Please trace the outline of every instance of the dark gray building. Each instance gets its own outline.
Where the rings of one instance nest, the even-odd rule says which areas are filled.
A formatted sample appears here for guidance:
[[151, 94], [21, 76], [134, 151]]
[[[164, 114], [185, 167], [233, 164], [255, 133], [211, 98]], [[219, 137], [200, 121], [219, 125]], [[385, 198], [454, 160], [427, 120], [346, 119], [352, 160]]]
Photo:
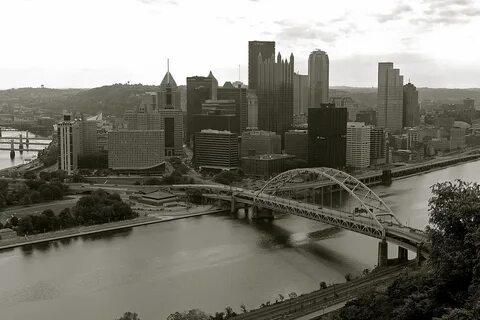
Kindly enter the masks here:
[[294, 155], [297, 159], [301, 159], [307, 161], [308, 161], [308, 130], [291, 130], [285, 133], [285, 153], [290, 155]]
[[271, 57], [275, 55], [275, 41], [249, 41], [248, 48], [248, 54], [249, 58], [248, 67], [248, 89], [256, 89], [258, 81], [258, 57], [260, 53], [264, 60]]
[[346, 166], [346, 140], [347, 118], [347, 108], [335, 108], [334, 104], [323, 104], [318, 108], [309, 108], [308, 113], [308, 164], [312, 167], [320, 167], [343, 168]]
[[200, 132], [195, 132], [194, 137], [194, 145], [193, 149], [194, 153], [193, 157], [194, 165], [201, 168], [223, 170], [238, 169], [240, 166], [238, 140], [238, 135], [227, 131], [209, 130], [203, 130]]
[[414, 127], [419, 125], [420, 121], [420, 114], [418, 98], [418, 92], [416, 88], [411, 82], [403, 86], [403, 127]]
[[193, 115], [202, 113], [202, 104], [207, 100], [212, 99], [213, 85], [212, 78], [208, 77], [198, 76], [191, 77], [187, 77], [187, 117], [186, 140], [188, 141], [194, 132], [193, 127]]

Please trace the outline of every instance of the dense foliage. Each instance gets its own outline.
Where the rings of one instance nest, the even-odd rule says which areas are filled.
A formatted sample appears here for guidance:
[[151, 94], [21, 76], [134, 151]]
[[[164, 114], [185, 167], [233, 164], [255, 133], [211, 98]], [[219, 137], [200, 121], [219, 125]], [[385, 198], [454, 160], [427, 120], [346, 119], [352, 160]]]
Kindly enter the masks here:
[[37, 179], [35, 175], [27, 172], [25, 181], [0, 180], [0, 208], [9, 206], [34, 204], [46, 201], [57, 200], [62, 199], [68, 188], [59, 177], [61, 177], [61, 173], [55, 173], [53, 178], [49, 175], [48, 179]]
[[91, 225], [123, 220], [135, 218], [139, 215], [131, 209], [129, 205], [123, 202], [118, 194], [109, 194], [104, 191], [99, 189], [89, 195], [81, 197], [73, 208], [65, 208], [57, 215], [50, 209], [45, 210], [39, 215], [28, 215], [20, 218], [17, 223], [10, 222], [13, 226], [18, 225], [16, 230], [20, 235], [40, 233], [59, 230], [76, 226]]
[[225, 170], [215, 175], [214, 180], [215, 182], [227, 185], [231, 185], [234, 182], [238, 182], [242, 181], [242, 177], [241, 174], [233, 171], [227, 170]]
[[169, 175], [162, 178], [157, 178], [153, 177], [146, 180], [145, 180], [144, 184], [147, 185], [162, 185], [183, 184], [191, 184], [195, 181], [190, 177], [182, 174], [179, 169], [176, 169]]
[[480, 184], [459, 181], [435, 184], [432, 188], [433, 196], [429, 201], [430, 213], [430, 225], [427, 229], [431, 243], [431, 254], [428, 262], [420, 271], [404, 275], [398, 279], [384, 292], [371, 292], [354, 301], [347, 303], [338, 316], [339, 319], [392, 319], [398, 320], [429, 319], [480, 319]]
[[45, 167], [48, 167], [53, 165], [57, 163], [58, 159], [58, 152], [59, 154], [58, 146], [55, 140], [46, 148], [38, 152], [38, 158]]

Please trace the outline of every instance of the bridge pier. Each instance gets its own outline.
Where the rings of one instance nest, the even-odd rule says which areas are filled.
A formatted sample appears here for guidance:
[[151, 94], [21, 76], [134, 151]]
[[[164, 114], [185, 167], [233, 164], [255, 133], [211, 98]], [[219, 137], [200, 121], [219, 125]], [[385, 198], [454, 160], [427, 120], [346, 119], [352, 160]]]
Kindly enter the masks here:
[[255, 218], [257, 213], [256, 210], [257, 212], [257, 207], [253, 206], [249, 206], [246, 211], [246, 215], [247, 219], [251, 220]]
[[398, 247], [398, 261], [400, 262], [404, 262], [408, 261], [408, 250], [404, 248], [400, 247]]
[[232, 214], [236, 212], [235, 201], [235, 197], [232, 193], [230, 204], [231, 204], [230, 207], [230, 213], [232, 213]]
[[378, 247], [378, 259], [377, 266], [380, 267], [387, 266], [388, 262], [388, 244], [384, 238], [383, 240], [379, 242]]

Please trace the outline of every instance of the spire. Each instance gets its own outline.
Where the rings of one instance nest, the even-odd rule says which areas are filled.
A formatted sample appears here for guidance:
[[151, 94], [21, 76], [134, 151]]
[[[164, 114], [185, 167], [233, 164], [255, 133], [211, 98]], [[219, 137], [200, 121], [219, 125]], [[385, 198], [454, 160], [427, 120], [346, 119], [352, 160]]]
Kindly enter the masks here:
[[167, 82], [170, 83], [170, 79], [169, 64], [169, 58], [167, 58], [167, 75], [168, 77]]
[[277, 56], [277, 63], [280, 63], [282, 59], [280, 51]]

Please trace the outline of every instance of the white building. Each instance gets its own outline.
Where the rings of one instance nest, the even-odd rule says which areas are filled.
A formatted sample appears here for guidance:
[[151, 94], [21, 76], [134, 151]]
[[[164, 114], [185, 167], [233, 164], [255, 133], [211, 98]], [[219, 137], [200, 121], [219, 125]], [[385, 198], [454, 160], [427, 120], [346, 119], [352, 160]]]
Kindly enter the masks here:
[[403, 77], [400, 73], [400, 69], [393, 69], [393, 62], [381, 62], [378, 66], [377, 112], [377, 126], [383, 128], [389, 133], [398, 133], [401, 131], [403, 123]]
[[64, 120], [58, 123], [57, 126], [59, 153], [58, 169], [66, 171], [68, 175], [72, 174], [74, 170], [76, 170], [78, 166], [77, 159], [78, 155], [81, 151], [81, 142], [80, 127], [79, 123], [73, 120], [71, 115], [64, 115]]
[[366, 168], [370, 166], [370, 139], [371, 127], [366, 125], [362, 122], [348, 122], [347, 125], [346, 153], [346, 161], [347, 167], [358, 169], [362, 169]]

